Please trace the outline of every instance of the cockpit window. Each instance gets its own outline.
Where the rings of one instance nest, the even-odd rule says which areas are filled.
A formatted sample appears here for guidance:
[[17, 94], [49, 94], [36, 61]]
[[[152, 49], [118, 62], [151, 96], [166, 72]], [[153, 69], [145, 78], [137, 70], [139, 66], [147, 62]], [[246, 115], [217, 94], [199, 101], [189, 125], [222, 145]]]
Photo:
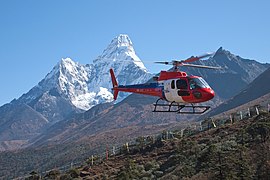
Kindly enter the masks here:
[[210, 88], [210, 87], [207, 83], [203, 78], [199, 77], [200, 78], [193, 78], [189, 80], [190, 88], [190, 89], [205, 88]]
[[172, 80], [171, 84], [171, 88], [174, 89], [175, 89], [175, 80]]
[[188, 89], [187, 82], [187, 81], [183, 79], [179, 79], [176, 81], [176, 85], [177, 89]]

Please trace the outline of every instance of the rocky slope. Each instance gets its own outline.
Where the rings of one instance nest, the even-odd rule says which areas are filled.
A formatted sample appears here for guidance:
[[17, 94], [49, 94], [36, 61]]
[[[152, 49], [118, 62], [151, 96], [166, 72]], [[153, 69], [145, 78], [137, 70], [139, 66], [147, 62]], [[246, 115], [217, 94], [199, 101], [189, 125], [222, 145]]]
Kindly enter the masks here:
[[233, 54], [226, 50], [221, 47], [215, 52], [214, 57], [212, 57], [207, 60], [201, 60], [194, 63], [213, 66], [219, 66], [223, 68], [219, 70], [197, 69], [186, 67], [180, 68], [186, 71], [190, 74], [199, 75], [203, 77], [210, 85], [215, 91], [217, 95], [223, 100], [228, 99], [232, 97], [237, 94], [250, 83], [259, 75], [266, 70], [269, 66], [269, 64], [263, 64], [256, 61], [255, 60], [245, 59]]
[[0, 109], [0, 120], [1, 118], [0, 125], [0, 150], [4, 150], [9, 149], [18, 148], [28, 143], [28, 139], [41, 133], [44, 126], [48, 125], [48, 120], [42, 115], [36, 111], [31, 107], [25, 104], [20, 105], [22, 106], [18, 106], [6, 105]]
[[269, 82], [270, 78], [270, 68], [269, 68], [259, 76], [253, 81], [244, 89], [242, 91], [232, 98], [223, 103], [219, 106], [208, 113], [207, 116], [212, 116], [229, 110], [249, 102], [269, 93], [270, 93], [270, 86]]

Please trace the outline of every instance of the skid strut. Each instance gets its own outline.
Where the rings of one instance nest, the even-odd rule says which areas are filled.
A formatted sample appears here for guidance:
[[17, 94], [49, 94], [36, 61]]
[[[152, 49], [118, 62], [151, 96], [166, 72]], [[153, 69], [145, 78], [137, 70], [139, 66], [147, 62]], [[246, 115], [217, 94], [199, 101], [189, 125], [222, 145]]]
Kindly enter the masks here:
[[[152, 104], [154, 105], [154, 109], [153, 112], [172, 112], [182, 114], [202, 114], [206, 112], [206, 111], [210, 109], [210, 106], [204, 106], [202, 105], [198, 106], [193, 104], [189, 105], [180, 104], [175, 102], [171, 102], [170, 104], [159, 104], [158, 102], [163, 99], [161, 99], [161, 98], [157, 100], [156, 103]], [[157, 107], [161, 107], [162, 108], [157, 108]], [[157, 110], [158, 109], [160, 110]]]

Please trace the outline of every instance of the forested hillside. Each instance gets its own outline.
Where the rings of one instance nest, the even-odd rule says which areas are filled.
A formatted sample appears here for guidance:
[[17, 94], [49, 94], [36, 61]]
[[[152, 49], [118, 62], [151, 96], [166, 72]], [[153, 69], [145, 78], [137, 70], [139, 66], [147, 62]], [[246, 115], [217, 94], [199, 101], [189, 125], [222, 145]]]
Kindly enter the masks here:
[[[266, 112], [255, 116], [234, 122], [228, 122], [222, 125], [201, 131], [193, 131], [186, 129], [184, 133], [174, 131], [173, 136], [164, 135], [157, 139], [138, 137], [134, 146], [130, 147], [123, 146], [118, 154], [114, 155], [108, 153], [103, 159], [97, 160], [97, 156], [93, 159], [89, 158], [82, 166], [62, 172], [56, 169], [49, 172], [42, 177], [46, 179], [53, 179], [58, 178], [69, 179], [73, 178], [86, 179], [228, 179], [268, 179], [270, 176], [270, 142], [269, 138], [270, 134], [270, 114]], [[31, 178], [35, 177], [39, 179], [39, 175], [32, 172]]]

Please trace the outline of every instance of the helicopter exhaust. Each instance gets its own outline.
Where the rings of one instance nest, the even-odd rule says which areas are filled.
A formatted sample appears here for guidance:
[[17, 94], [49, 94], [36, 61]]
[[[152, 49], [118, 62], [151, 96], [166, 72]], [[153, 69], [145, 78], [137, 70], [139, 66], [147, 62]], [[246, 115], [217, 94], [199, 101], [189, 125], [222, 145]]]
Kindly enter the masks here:
[[119, 90], [118, 89], [118, 84], [115, 76], [114, 73], [113, 69], [110, 69], [110, 72], [112, 81], [113, 89], [112, 87], [113, 92], [114, 100], [116, 100], [118, 95]]

